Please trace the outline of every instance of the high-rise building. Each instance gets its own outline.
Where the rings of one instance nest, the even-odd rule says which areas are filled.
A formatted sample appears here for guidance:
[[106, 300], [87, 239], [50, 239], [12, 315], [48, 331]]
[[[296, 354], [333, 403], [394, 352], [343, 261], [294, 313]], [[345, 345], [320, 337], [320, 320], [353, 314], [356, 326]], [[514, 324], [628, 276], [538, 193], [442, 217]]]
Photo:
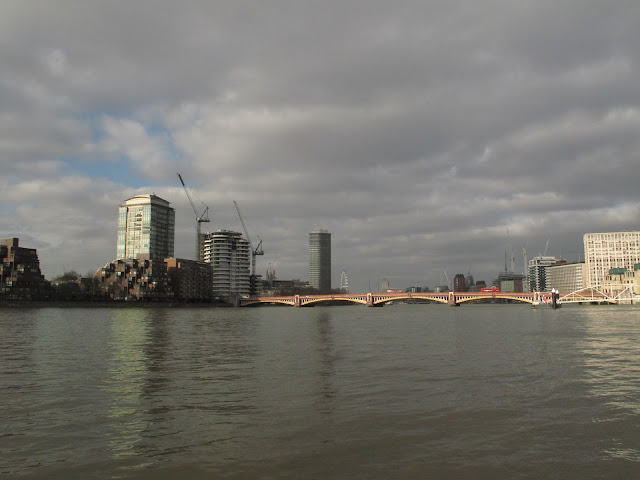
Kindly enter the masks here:
[[137, 195], [129, 199], [119, 207], [117, 247], [117, 259], [134, 258], [142, 258], [162, 260], [174, 256], [175, 212], [168, 202], [153, 194]]
[[328, 293], [331, 289], [331, 234], [326, 230], [317, 230], [309, 233], [309, 285], [322, 293]]
[[204, 248], [203, 257], [205, 263], [210, 263], [213, 270], [212, 289], [214, 297], [230, 300], [240, 296], [250, 295], [251, 288], [250, 273], [250, 249], [249, 242], [243, 238], [241, 233], [227, 230], [217, 230], [217, 231], [205, 234], [203, 244]]
[[632, 269], [635, 264], [640, 263], [640, 231], [589, 233], [584, 235], [584, 241], [585, 261], [587, 273], [587, 287], [597, 287], [602, 284], [612, 268], [623, 268]]
[[554, 256], [537, 256], [529, 259], [528, 272], [529, 290], [533, 292], [538, 291], [546, 291], [547, 287], [546, 276], [547, 268], [557, 263], [558, 261]]
[[464, 274], [457, 274], [454, 276], [453, 285], [453, 290], [456, 292], [466, 292], [467, 290], [466, 280]]

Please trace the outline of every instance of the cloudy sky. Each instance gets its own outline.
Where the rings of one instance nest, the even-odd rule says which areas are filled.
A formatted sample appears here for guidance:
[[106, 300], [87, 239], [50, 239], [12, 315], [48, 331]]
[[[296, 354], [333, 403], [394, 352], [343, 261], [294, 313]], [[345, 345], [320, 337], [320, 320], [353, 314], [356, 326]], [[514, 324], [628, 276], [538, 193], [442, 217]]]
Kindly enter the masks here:
[[583, 257], [583, 233], [640, 229], [640, 8], [639, 0], [395, 0], [143, 1], [55, 1], [5, 0], [0, 3], [0, 237], [18, 236], [22, 246], [36, 248], [47, 279], [72, 269], [84, 274], [116, 258], [117, 205], [137, 193], [153, 193], [170, 201], [176, 210], [176, 257], [194, 258], [195, 217], [176, 174], [181, 173], [199, 205], [210, 206], [212, 229], [243, 230], [232, 202], [237, 200], [251, 235], [262, 237], [265, 255], [258, 258], [258, 272], [263, 274], [270, 264], [279, 279], [308, 278], [308, 232], [321, 227], [332, 232], [333, 284], [338, 287], [342, 269], [347, 271], [352, 292], [366, 290], [385, 277], [397, 289], [417, 284], [433, 287], [461, 272], [489, 282], [505, 267], [505, 251], [521, 272], [524, 247], [530, 257], [544, 252], [576, 261]]

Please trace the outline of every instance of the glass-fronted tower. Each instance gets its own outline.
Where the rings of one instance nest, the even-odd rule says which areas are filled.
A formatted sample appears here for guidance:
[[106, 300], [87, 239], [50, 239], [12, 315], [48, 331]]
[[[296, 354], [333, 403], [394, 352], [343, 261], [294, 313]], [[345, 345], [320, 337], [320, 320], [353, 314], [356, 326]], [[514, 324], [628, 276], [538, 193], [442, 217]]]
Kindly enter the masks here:
[[175, 211], [168, 202], [153, 194], [137, 195], [127, 200], [119, 208], [117, 247], [117, 259], [146, 257], [152, 260], [156, 259], [161, 260], [174, 257], [175, 215]]
[[309, 285], [317, 290], [321, 293], [328, 293], [331, 289], [331, 234], [325, 230], [316, 230], [309, 233]]

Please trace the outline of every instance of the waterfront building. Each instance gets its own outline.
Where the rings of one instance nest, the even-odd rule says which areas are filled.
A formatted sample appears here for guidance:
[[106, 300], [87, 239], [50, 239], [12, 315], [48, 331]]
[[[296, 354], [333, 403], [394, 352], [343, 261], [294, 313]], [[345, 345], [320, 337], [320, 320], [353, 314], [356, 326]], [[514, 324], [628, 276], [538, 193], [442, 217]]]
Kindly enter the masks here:
[[107, 264], [103, 268], [98, 270], [96, 274], [101, 289], [113, 300], [121, 300], [172, 301], [175, 296], [167, 274], [166, 266], [163, 260], [155, 260], [136, 258], [128, 258], [126, 259], [117, 259]]
[[210, 264], [212, 269], [212, 292], [214, 297], [228, 301], [232, 301], [241, 296], [250, 296], [251, 288], [250, 261], [251, 257], [249, 242], [243, 238], [241, 233], [227, 230], [217, 230], [217, 231], [205, 234], [203, 245], [204, 250], [203, 255], [204, 262]]
[[163, 260], [174, 256], [175, 212], [168, 201], [162, 199], [154, 194], [138, 195], [126, 200], [124, 204], [119, 206], [117, 248], [116, 258], [120, 259], [131, 258], [145, 258], [153, 260]]
[[0, 299], [15, 300], [39, 300], [44, 299], [50, 294], [50, 285], [41, 273], [37, 249], [19, 247], [19, 238], [12, 238], [0, 239]]
[[182, 302], [210, 302], [213, 297], [213, 271], [211, 265], [206, 263], [187, 259], [169, 258], [164, 260], [167, 267], [167, 273], [173, 287], [175, 300]]
[[555, 265], [558, 261], [554, 256], [544, 256], [540, 255], [530, 259], [528, 263], [528, 275], [529, 291], [533, 292], [538, 291], [547, 291], [546, 273], [548, 267]]
[[620, 267], [611, 269], [604, 279], [599, 288], [602, 292], [611, 297], [617, 297], [618, 303], [627, 304], [640, 303], [640, 263], [636, 263], [630, 268]]
[[317, 230], [309, 233], [309, 285], [317, 290], [321, 293], [328, 293], [331, 289], [331, 234], [326, 230]]
[[640, 263], [640, 231], [630, 231], [626, 232], [588, 233], [584, 235], [584, 243], [585, 261], [587, 273], [587, 286], [597, 287], [603, 283], [606, 277], [613, 268], [622, 268], [631, 269], [635, 264]]
[[578, 291], [586, 287], [586, 266], [584, 262], [578, 262], [576, 263], [567, 263], [551, 265], [546, 268], [546, 281], [547, 291], [553, 288], [561, 292], [566, 294]]

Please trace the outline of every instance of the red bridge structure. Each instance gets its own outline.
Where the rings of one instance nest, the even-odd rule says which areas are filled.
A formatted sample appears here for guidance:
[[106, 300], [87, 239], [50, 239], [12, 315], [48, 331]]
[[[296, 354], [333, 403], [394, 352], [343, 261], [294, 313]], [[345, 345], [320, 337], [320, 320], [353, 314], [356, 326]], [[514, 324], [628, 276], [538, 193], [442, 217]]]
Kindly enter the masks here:
[[311, 306], [327, 302], [347, 302], [374, 307], [382, 306], [388, 302], [413, 301], [430, 301], [454, 306], [465, 302], [478, 301], [507, 300], [530, 304], [551, 302], [551, 292], [495, 292], [477, 292], [407, 293], [398, 292], [376, 293], [311, 295], [242, 297], [238, 306], [247, 306], [265, 304], [271, 305], [276, 304], [297, 307]]

